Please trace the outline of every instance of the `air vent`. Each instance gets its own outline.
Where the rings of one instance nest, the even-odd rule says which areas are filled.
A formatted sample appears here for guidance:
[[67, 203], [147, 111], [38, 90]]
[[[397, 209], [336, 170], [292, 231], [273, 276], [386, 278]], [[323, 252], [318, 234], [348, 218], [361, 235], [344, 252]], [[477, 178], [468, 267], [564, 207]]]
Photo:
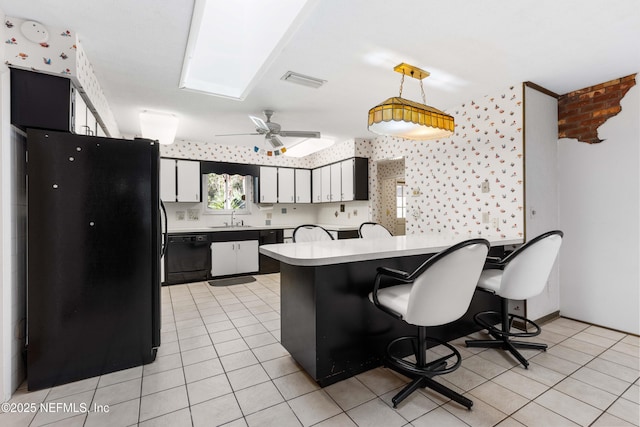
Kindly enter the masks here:
[[328, 81], [304, 75], [294, 72], [288, 70], [281, 78], [281, 80], [305, 86], [314, 88], [318, 88]]

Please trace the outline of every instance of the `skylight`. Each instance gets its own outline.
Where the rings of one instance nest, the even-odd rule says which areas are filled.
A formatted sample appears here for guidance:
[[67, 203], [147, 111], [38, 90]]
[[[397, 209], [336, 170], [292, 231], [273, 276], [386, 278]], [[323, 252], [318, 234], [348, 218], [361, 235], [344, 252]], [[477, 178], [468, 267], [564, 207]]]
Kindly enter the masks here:
[[196, 0], [185, 55], [180, 82], [180, 88], [202, 92], [212, 95], [242, 100], [246, 97], [257, 81], [262, 73], [278, 55], [288, 40], [311, 8], [315, 0], [279, 0], [276, 8], [273, 3], [259, 0], [247, 0], [240, 2], [224, 0]]
[[314, 153], [318, 151], [322, 150], [331, 146], [335, 143], [335, 139], [325, 138], [308, 138], [296, 143], [290, 147], [288, 147], [284, 155], [286, 156], [300, 158]]

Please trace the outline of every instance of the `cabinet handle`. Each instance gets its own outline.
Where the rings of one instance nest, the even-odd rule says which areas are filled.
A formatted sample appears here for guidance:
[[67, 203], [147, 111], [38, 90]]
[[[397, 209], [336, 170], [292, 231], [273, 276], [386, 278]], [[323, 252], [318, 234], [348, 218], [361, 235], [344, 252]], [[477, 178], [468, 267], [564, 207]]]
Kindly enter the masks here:
[[235, 250], [235, 244], [232, 244], [232, 250]]

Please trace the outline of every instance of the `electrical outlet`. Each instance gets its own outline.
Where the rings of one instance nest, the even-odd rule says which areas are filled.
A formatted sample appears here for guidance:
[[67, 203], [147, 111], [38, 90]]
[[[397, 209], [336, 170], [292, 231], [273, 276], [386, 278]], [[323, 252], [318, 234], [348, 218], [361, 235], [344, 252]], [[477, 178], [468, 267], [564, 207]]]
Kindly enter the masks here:
[[483, 212], [482, 215], [482, 222], [485, 223], [489, 223], [490, 221], [490, 213], [488, 212]]
[[497, 229], [499, 227], [499, 223], [498, 218], [491, 218], [491, 222], [492, 228]]

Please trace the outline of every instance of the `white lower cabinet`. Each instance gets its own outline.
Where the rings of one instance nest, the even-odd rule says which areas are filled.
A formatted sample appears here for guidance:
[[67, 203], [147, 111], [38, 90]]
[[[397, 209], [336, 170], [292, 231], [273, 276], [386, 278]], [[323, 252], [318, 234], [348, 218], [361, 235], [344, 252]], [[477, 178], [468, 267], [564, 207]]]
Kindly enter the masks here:
[[257, 272], [259, 269], [259, 254], [258, 252], [259, 240], [248, 240], [246, 241], [217, 242], [211, 243], [211, 274], [213, 277], [245, 273]]

